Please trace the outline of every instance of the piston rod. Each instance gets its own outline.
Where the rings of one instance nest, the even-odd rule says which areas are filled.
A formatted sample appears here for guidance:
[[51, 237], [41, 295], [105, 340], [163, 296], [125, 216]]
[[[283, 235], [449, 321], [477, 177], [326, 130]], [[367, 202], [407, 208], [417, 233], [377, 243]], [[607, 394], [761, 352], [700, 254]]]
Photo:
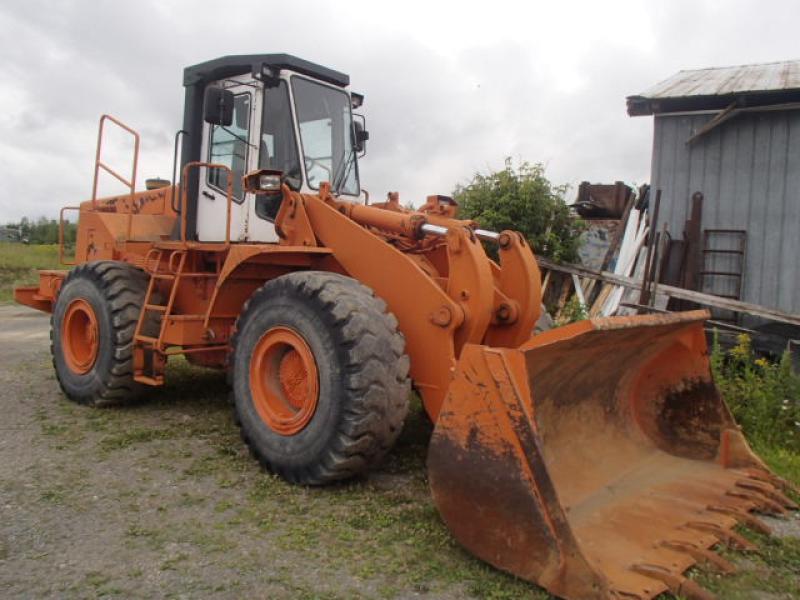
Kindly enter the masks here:
[[448, 232], [448, 228], [428, 223], [424, 223], [419, 229], [425, 234], [429, 234], [439, 236], [445, 236]]
[[[424, 223], [420, 228], [423, 233], [438, 236], [443, 236], [447, 234], [448, 228], [441, 226], [428, 223]], [[486, 241], [498, 242], [499, 240], [500, 234], [492, 231], [481, 229], [475, 229], [474, 232], [477, 238]]]

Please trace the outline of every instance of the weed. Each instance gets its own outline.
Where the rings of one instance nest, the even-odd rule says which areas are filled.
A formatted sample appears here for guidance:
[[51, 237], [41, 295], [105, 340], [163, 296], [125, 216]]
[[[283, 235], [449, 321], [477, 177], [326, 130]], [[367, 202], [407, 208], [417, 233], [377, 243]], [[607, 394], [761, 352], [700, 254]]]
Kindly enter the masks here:
[[131, 429], [107, 436], [100, 440], [99, 444], [101, 449], [107, 452], [113, 450], [124, 449], [136, 444], [150, 442], [154, 440], [174, 438], [174, 432], [168, 429], [160, 428], [133, 428]]
[[573, 295], [566, 303], [555, 322], [556, 326], [562, 326], [584, 320], [588, 318], [588, 314], [585, 307], [580, 302], [577, 295]]
[[64, 503], [66, 496], [64, 490], [60, 489], [49, 489], [41, 493], [41, 499], [49, 503], [58, 505]]
[[748, 336], [744, 333], [738, 337], [738, 344], [725, 353], [715, 338], [712, 352], [711, 363], [715, 381], [737, 421], [742, 427], [748, 438], [759, 451], [782, 449], [800, 453], [800, 378], [792, 372], [790, 355], [786, 352], [779, 362], [771, 362], [765, 358], [756, 358]]

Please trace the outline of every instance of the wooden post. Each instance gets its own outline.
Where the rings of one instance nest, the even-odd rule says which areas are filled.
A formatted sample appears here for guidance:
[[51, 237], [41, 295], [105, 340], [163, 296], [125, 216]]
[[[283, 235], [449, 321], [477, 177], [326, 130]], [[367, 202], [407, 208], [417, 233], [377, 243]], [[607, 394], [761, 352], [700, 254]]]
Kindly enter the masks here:
[[[649, 280], [653, 251], [655, 246], [655, 241], [657, 237], [657, 226], [661, 197], [661, 189], [657, 189], [652, 212], [652, 216], [649, 227], [649, 237], [640, 295], [639, 300], [639, 304], [648, 305], [650, 297]], [[650, 213], [649, 206], [648, 213]]]

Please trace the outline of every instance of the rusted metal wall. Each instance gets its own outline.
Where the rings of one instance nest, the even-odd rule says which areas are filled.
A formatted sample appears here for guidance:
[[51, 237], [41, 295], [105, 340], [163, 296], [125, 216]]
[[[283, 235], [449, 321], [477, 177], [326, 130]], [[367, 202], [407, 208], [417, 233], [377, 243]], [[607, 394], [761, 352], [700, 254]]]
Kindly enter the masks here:
[[[687, 145], [687, 140], [712, 118], [713, 114], [656, 115], [655, 120], [652, 177], [653, 189], [663, 189], [660, 222], [666, 220], [673, 238], [683, 237], [684, 222], [688, 218], [692, 192], [701, 191], [704, 195], [702, 228], [747, 229], [747, 243], [742, 300], [800, 314], [800, 109], [768, 112], [741, 114]], [[713, 293], [734, 293], [732, 278], [713, 277], [703, 289]], [[735, 268], [735, 255], [717, 255], [707, 261], [706, 268], [727, 271]], [[726, 247], [727, 241], [720, 240], [718, 247]]]

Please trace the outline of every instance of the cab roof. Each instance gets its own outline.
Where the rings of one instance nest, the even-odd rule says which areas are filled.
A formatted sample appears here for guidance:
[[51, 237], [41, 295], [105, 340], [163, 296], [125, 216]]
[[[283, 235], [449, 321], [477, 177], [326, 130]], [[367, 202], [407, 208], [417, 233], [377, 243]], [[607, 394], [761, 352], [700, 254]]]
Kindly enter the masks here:
[[249, 73], [259, 73], [264, 65], [275, 68], [292, 70], [337, 86], [346, 87], [351, 83], [348, 75], [299, 58], [288, 54], [250, 54], [248, 55], [230, 55], [217, 58], [184, 68], [184, 86], [191, 86], [203, 82], [212, 81]]

